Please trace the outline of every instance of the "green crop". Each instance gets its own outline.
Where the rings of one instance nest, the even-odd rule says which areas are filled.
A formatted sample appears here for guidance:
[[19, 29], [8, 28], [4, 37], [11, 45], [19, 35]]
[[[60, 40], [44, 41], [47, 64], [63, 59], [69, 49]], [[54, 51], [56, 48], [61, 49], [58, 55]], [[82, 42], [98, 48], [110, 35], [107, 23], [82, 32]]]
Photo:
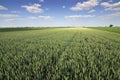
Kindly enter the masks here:
[[43, 30], [34, 30], [14, 31], [0, 32], [0, 80], [120, 80], [120, 34], [116, 33], [98, 30], [94, 29], [82, 28], [61, 28], [47, 29], [47, 28]]
[[118, 33], [120, 33], [120, 27], [91, 27], [92, 29], [96, 29], [106, 31]]

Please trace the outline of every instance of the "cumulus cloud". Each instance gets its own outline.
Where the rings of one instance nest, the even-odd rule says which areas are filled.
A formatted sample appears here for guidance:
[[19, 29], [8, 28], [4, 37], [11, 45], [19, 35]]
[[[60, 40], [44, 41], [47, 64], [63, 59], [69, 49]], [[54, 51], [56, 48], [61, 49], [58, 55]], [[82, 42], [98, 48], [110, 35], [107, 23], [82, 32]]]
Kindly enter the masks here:
[[34, 3], [36, 4], [30, 5], [25, 5], [21, 6], [21, 7], [26, 9], [28, 12], [33, 13], [41, 13], [45, 11], [42, 9], [40, 4]]
[[0, 14], [0, 18], [8, 19], [12, 19], [19, 18], [19, 15], [11, 14]]
[[20, 13], [20, 11], [11, 11], [11, 13]]
[[28, 17], [28, 19], [38, 19], [38, 17], [33, 16], [29, 16], [31, 17]]
[[94, 15], [73, 15], [69, 16], [65, 16], [66, 19], [73, 19], [86, 18], [91, 18], [96, 16]]
[[88, 13], [92, 13], [96, 11], [96, 10], [93, 9], [88, 12]]
[[12, 21], [20, 19], [20, 16], [19, 15], [11, 14], [0, 14], [0, 18], [1, 18], [6, 21]]
[[46, 11], [50, 9], [49, 8], [45, 8]]
[[9, 10], [7, 8], [1, 5], [0, 6], [0, 10]]
[[63, 5], [62, 8], [66, 8], [67, 7]]
[[16, 21], [18, 19], [5, 19], [5, 21], [9, 22], [10, 21]]
[[108, 15], [106, 16], [115, 17], [120, 17], [120, 12], [116, 12]]
[[44, 0], [39, 0], [40, 2], [44, 2]]
[[101, 5], [102, 6], [106, 9], [104, 10], [120, 10], [120, 0], [119, 2], [113, 3], [106, 2], [102, 2]]
[[109, 0], [109, 2], [113, 2], [113, 0]]
[[38, 16], [38, 18], [47, 20], [53, 18], [50, 16]]
[[49, 20], [53, 18], [50, 16], [45, 16], [39, 15], [41, 16], [31, 16], [27, 18], [32, 19], [40, 19]]
[[85, 2], [82, 2], [84, 3], [79, 2], [74, 6], [70, 8], [72, 11], [77, 11], [84, 10], [88, 10], [98, 5], [98, 0], [89, 0]]
[[120, 12], [115, 12], [113, 13], [100, 16], [99, 17], [99, 18], [104, 19], [110, 19], [111, 18], [120, 17]]

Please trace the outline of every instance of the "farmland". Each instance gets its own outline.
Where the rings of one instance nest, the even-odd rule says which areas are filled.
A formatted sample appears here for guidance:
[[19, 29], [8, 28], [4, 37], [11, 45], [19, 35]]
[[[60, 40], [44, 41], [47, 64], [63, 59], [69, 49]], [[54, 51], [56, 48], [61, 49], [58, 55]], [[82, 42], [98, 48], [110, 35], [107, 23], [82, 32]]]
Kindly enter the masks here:
[[106, 31], [118, 33], [120, 33], [120, 28], [118, 27], [91, 27], [92, 29], [96, 29]]
[[[46, 28], [43, 29], [39, 28], [41, 29], [20, 30], [16, 29], [18, 30], [11, 31], [4, 29], [4, 31], [0, 30], [0, 80], [120, 80], [120, 31], [116, 33], [108, 31], [104, 31], [90, 28], [54, 28], [50, 29]], [[115, 31], [114, 28], [113, 31]]]

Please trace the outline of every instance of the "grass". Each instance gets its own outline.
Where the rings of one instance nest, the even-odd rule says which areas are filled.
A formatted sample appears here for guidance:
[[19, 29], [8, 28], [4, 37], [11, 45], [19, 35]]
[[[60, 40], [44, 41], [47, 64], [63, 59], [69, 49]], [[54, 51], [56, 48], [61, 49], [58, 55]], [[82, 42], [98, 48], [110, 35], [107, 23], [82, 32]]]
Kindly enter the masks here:
[[0, 28], [0, 32], [8, 32], [19, 31], [23, 31], [36, 30], [43, 30], [50, 29], [54, 29], [54, 27], [48, 28], [44, 27], [40, 28], [32, 28], [28, 27], [25, 27], [21, 28]]
[[[8, 32], [19, 31], [23, 31], [36, 30], [40, 30], [53, 29], [57, 29], [54, 27], [40, 27], [42, 28], [38, 27], [25, 27], [21, 28], [22, 27], [18, 28], [0, 28], [0, 32]], [[67, 27], [63, 27], [64, 28], [69, 28]], [[57, 28], [61, 28], [61, 27], [57, 27]]]
[[96, 29], [106, 31], [118, 33], [120, 33], [120, 27], [91, 27], [92, 29]]
[[120, 78], [120, 48], [120, 34], [99, 30], [86, 28], [61, 28], [47, 29], [42, 30], [37, 29], [39, 30], [12, 31], [0, 32], [0, 80], [119, 80]]

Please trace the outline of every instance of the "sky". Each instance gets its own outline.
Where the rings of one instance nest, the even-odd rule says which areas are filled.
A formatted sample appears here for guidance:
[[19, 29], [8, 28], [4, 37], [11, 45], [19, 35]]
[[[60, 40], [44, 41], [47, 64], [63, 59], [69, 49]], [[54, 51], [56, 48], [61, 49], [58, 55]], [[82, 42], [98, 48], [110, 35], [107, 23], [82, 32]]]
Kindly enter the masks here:
[[107, 26], [111, 24], [118, 26], [120, 26], [120, 0], [0, 0], [0, 27], [53, 27], [72, 26]]

